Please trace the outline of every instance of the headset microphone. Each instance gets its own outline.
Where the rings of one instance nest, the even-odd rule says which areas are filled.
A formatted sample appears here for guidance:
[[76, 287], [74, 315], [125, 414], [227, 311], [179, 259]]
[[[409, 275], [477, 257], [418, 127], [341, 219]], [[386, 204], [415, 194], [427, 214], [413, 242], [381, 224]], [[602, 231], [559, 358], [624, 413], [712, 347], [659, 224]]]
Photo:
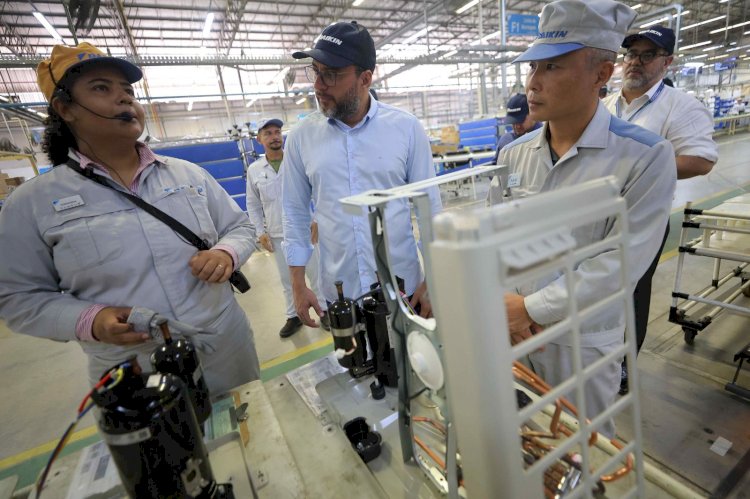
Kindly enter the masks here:
[[77, 105], [91, 113], [97, 116], [102, 118], [116, 120], [120, 120], [126, 122], [130, 122], [134, 120], [135, 116], [130, 113], [126, 112], [120, 113], [114, 116], [106, 116], [96, 112], [81, 104], [77, 102], [73, 101], [73, 103]]

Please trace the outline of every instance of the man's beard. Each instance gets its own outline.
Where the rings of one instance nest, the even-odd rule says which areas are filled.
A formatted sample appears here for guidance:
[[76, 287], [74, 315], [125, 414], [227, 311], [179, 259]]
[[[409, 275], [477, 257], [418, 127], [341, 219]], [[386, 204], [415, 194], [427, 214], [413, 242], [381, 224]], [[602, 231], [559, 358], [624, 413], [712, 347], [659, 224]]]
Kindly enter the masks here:
[[361, 99], [357, 92], [356, 84], [352, 86], [339, 103], [337, 101], [333, 107], [325, 108], [321, 107], [321, 111], [327, 118], [331, 118], [343, 121], [355, 115], [359, 109], [361, 101]]
[[649, 88], [652, 86], [650, 83], [652, 77], [655, 77], [656, 75], [644, 72], [640, 73], [635, 73], [631, 75], [623, 75], [623, 87], [628, 90], [634, 90], [644, 88], [644, 87]]

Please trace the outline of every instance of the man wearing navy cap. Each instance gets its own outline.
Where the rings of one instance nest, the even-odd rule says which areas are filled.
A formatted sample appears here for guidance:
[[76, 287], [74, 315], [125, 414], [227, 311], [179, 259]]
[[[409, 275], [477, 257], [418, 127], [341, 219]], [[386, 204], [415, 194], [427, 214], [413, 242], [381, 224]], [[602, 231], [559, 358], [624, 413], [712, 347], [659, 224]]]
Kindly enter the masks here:
[[623, 86], [621, 90], [607, 97], [605, 104], [612, 113], [625, 120], [643, 127], [669, 140], [675, 149], [678, 180], [709, 173], [718, 158], [717, 146], [712, 138], [713, 128], [713, 119], [710, 112], [694, 97], [663, 83], [663, 78], [673, 59], [675, 35], [672, 29], [660, 26], [654, 26], [625, 38], [621, 46], [626, 49], [623, 66]]
[[[341, 279], [346, 296], [355, 297], [368, 291], [377, 278], [368, 218], [345, 213], [339, 199], [373, 189], [384, 189], [434, 177], [435, 173], [428, 138], [421, 124], [413, 115], [372, 98], [369, 92], [376, 62], [375, 44], [367, 29], [353, 21], [336, 23], [325, 28], [312, 49], [291, 54], [296, 58], [312, 58], [311, 64], [305, 68], [307, 76], [314, 85], [319, 110], [305, 118], [288, 135], [282, 168], [284, 248], [291, 275], [296, 312], [306, 325], [316, 326], [309, 313], [311, 307], [322, 317], [316, 294], [305, 285], [304, 269], [311, 255], [309, 204], [313, 201], [319, 229], [320, 275], [321, 292], [326, 300], [333, 301], [337, 298], [334, 282]], [[389, 238], [391, 261], [395, 274], [405, 280], [405, 290], [413, 306], [419, 305], [423, 316], [430, 314], [431, 310], [413, 233], [408, 202], [389, 204]], [[428, 191], [434, 214], [441, 209], [439, 190], [433, 188]]]
[[[279, 332], [280, 338], [286, 338], [297, 332], [302, 327], [302, 322], [297, 316], [294, 306], [289, 272], [282, 247], [283, 237], [281, 191], [281, 176], [279, 172], [283, 158], [283, 141], [282, 132], [283, 122], [278, 119], [270, 119], [259, 123], [257, 140], [265, 148], [265, 155], [250, 165], [247, 172], [247, 186], [246, 195], [247, 213], [255, 229], [258, 241], [265, 250], [272, 253], [278, 269], [284, 293], [286, 308], [286, 321]], [[311, 228], [311, 242], [315, 250], [306, 269], [306, 273], [314, 290], [318, 290], [317, 253], [317, 224], [313, 222]], [[323, 320], [323, 328], [328, 329], [327, 321]], [[320, 307], [325, 308], [322, 302]]]
[[529, 112], [527, 100], [525, 94], [517, 94], [509, 99], [506, 107], [507, 113], [503, 123], [512, 125], [513, 130], [502, 135], [497, 144], [497, 151], [495, 157], [495, 163], [497, 163], [500, 150], [507, 145], [527, 133], [541, 127], [541, 124], [529, 116]]
[[[670, 210], [675, 184], [674, 154], [671, 145], [657, 135], [612, 116], [598, 98], [599, 89], [607, 83], [614, 70], [614, 60], [621, 41], [636, 16], [631, 8], [612, 0], [559, 0], [545, 5], [540, 16], [540, 34], [531, 47], [514, 61], [530, 63], [525, 87], [531, 117], [546, 124], [513, 142], [500, 152], [500, 162], [508, 165], [515, 180], [510, 193], [515, 197], [523, 197], [611, 175], [615, 177], [627, 206], [629, 248], [626, 285], [632, 289], [658, 249]], [[584, 368], [602, 360], [599, 370], [586, 382], [587, 417], [593, 418], [613, 404], [619, 390], [621, 353], [625, 323], [622, 303], [615, 303], [581, 321], [581, 362]], [[564, 275], [552, 274], [505, 297], [511, 343], [516, 344], [567, 317], [569, 297]], [[580, 261], [575, 268], [575, 298], [580, 310], [621, 288], [621, 268], [617, 247]], [[528, 355], [531, 366], [553, 387], [569, 378], [574, 371], [572, 339], [565, 335], [545, 345], [545, 349]], [[587, 245], [605, 239], [615, 228], [613, 220], [577, 227], [572, 233], [578, 245]], [[612, 437], [615, 428], [610, 420], [600, 430]]]
[[[623, 38], [622, 47], [628, 50], [624, 56], [622, 89], [606, 98], [604, 102], [610, 112], [618, 117], [647, 129], [670, 141], [676, 156], [677, 179], [681, 179], [708, 174], [718, 158], [717, 146], [713, 139], [713, 119], [709, 110], [695, 98], [666, 84], [663, 78], [673, 59], [675, 35], [672, 29], [661, 26], [654, 26]], [[650, 308], [651, 284], [661, 252], [669, 232], [668, 222], [661, 246], [647, 271], [639, 282], [634, 295], [637, 346], [638, 352], [645, 339]], [[628, 392], [628, 368], [623, 364], [620, 394]]]

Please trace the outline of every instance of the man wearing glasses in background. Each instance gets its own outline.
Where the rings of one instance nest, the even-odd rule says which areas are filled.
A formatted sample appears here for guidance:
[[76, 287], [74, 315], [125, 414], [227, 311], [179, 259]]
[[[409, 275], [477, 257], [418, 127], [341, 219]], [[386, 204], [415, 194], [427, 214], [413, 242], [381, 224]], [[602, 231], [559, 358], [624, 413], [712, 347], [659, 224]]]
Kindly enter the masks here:
[[[603, 101], [609, 111], [618, 117], [654, 132], [672, 143], [676, 156], [677, 178], [682, 179], [708, 174], [718, 158], [717, 146], [712, 137], [714, 128], [711, 113], [696, 98], [665, 84], [663, 78], [673, 59], [675, 35], [673, 30], [660, 26], [654, 26], [624, 38], [622, 45], [627, 51], [624, 57], [622, 89], [607, 97]], [[651, 265], [639, 282], [635, 290], [634, 299], [637, 345], [638, 352], [645, 339], [650, 305], [651, 281], [669, 231], [667, 226], [662, 245]], [[623, 364], [620, 394], [628, 393], [627, 367]]]
[[[316, 327], [308, 309], [322, 316], [317, 297], [305, 284], [304, 270], [312, 252], [310, 241], [310, 200], [315, 205], [320, 256], [320, 291], [328, 302], [337, 298], [334, 282], [341, 279], [346, 296], [354, 298], [368, 291], [377, 278], [368, 220], [366, 216], [352, 216], [345, 213], [339, 199], [373, 189], [385, 189], [434, 177], [435, 173], [429, 141], [421, 124], [413, 115], [373, 99], [369, 93], [376, 61], [374, 41], [366, 29], [353, 21], [336, 23], [325, 28], [312, 49], [291, 54], [297, 59], [312, 58], [312, 64], [305, 69], [308, 79], [313, 83], [319, 110], [302, 120], [288, 135], [281, 172], [284, 240], [286, 260], [290, 270], [296, 312], [306, 325]], [[431, 309], [413, 235], [408, 203], [404, 202], [389, 204], [388, 215], [391, 263], [396, 274], [405, 280], [405, 293], [411, 295], [411, 306], [419, 305], [421, 316], [429, 316]], [[439, 191], [435, 188], [428, 191], [434, 215], [441, 209]]]

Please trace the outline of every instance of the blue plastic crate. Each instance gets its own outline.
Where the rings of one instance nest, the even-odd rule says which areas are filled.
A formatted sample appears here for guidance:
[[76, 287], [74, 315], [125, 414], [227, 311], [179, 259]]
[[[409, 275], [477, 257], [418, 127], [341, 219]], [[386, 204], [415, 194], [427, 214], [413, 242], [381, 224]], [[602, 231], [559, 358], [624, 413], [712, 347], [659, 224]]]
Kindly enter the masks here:
[[465, 138], [492, 137], [497, 137], [497, 126], [490, 127], [471, 129], [460, 132], [459, 136], [462, 141]]
[[242, 177], [244, 174], [244, 166], [242, 161], [238, 159], [231, 159], [205, 163], [200, 165], [207, 170], [215, 179], [225, 179], [235, 177]]
[[494, 149], [497, 143], [497, 137], [493, 135], [494, 136], [490, 136], [474, 138], [461, 139], [459, 146], [460, 150], [468, 146], [471, 150], [480, 149]]
[[196, 144], [185, 146], [159, 148], [153, 150], [158, 154], [166, 156], [173, 157], [200, 164], [205, 162], [229, 159], [235, 159], [241, 157], [237, 143], [233, 141], [226, 141], [206, 144]]
[[462, 123], [458, 125], [459, 132], [472, 129], [481, 128], [496, 127], [498, 123], [498, 119], [495, 117], [491, 118], [480, 120]]
[[230, 196], [241, 194], [245, 195], [246, 191], [246, 182], [244, 178], [235, 178], [233, 179], [223, 180], [219, 180], [219, 184], [227, 191]]
[[241, 194], [237, 194], [233, 196], [231, 196], [243, 211], [247, 211], [246, 204], [246, 197], [245, 193]]

